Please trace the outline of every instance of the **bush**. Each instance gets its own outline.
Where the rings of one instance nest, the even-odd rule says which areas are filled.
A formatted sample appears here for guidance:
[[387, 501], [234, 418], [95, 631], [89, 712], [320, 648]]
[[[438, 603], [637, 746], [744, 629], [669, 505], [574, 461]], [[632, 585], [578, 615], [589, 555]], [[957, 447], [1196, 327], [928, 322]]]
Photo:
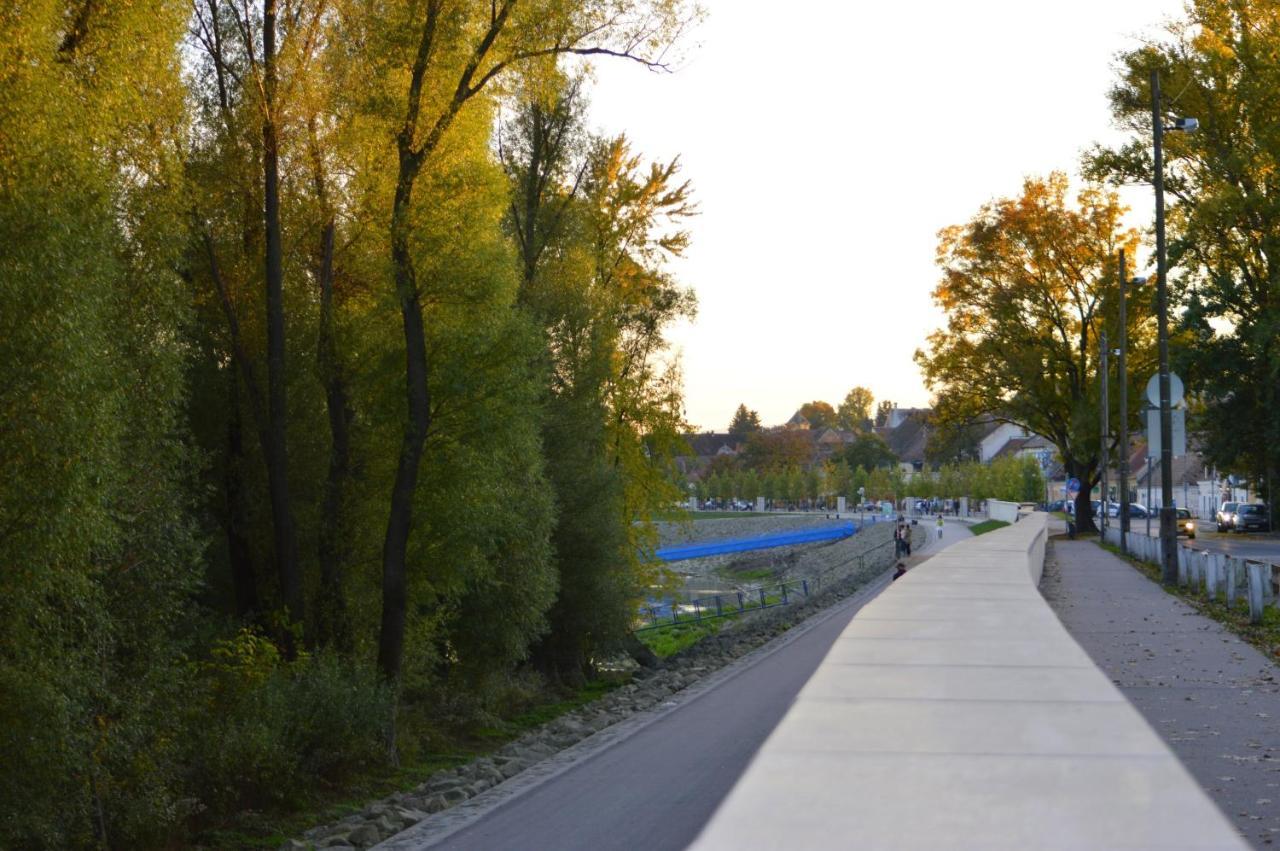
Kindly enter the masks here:
[[240, 809], [278, 806], [299, 799], [301, 791], [320, 783], [336, 783], [356, 771], [378, 762], [386, 752], [386, 731], [391, 715], [392, 695], [373, 670], [325, 651], [290, 664], [282, 662], [273, 644], [246, 629], [214, 650], [214, 660], [203, 667], [210, 690], [203, 711], [193, 714], [189, 782], [193, 794], [216, 816]]

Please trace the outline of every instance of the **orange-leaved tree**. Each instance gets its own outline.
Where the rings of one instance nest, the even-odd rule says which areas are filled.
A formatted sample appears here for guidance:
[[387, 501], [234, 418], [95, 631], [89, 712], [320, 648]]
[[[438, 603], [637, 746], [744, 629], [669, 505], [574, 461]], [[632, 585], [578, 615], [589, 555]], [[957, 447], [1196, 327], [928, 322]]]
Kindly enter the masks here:
[[[1117, 250], [1124, 248], [1132, 259], [1139, 237], [1121, 222], [1125, 211], [1115, 193], [1087, 184], [1071, 199], [1068, 176], [1057, 171], [1046, 178], [1028, 178], [1019, 197], [991, 200], [969, 222], [940, 231], [937, 261], [944, 275], [932, 295], [947, 315], [946, 327], [934, 332], [916, 358], [935, 397], [939, 422], [954, 425], [985, 417], [1018, 425], [1053, 442], [1069, 475], [1083, 482], [1076, 513], [1085, 529], [1092, 528], [1088, 490], [1099, 480], [1100, 418], [1099, 342], [1104, 329], [1113, 342], [1119, 339]], [[1129, 288], [1129, 374], [1143, 375], [1154, 360], [1149, 286]], [[1131, 413], [1136, 411], [1139, 393], [1130, 393]]]

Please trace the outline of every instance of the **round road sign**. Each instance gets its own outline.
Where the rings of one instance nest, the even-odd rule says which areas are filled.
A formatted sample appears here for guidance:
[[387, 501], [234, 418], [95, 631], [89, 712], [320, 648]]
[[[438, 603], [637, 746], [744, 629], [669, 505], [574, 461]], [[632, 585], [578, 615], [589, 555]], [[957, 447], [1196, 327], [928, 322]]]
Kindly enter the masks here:
[[[1180, 405], [1184, 397], [1184, 385], [1179, 376], [1170, 371], [1169, 375], [1170, 387], [1170, 407]], [[1159, 374], [1157, 373], [1150, 378], [1146, 387], [1146, 394], [1151, 406], [1156, 407], [1160, 406], [1159, 383]]]

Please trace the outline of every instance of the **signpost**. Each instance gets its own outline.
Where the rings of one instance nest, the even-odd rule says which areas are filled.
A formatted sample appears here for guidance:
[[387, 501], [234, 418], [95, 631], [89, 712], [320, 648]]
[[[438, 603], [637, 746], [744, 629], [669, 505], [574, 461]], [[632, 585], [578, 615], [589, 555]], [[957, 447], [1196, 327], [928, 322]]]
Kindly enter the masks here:
[[[1176, 457], [1186, 455], [1186, 410], [1181, 406], [1184, 399], [1184, 386], [1180, 377], [1171, 372], [1169, 377], [1171, 416], [1171, 454]], [[1147, 437], [1147, 454], [1150, 459], [1160, 458], [1162, 448], [1160, 422], [1159, 373], [1150, 377], [1146, 387], [1146, 395], [1151, 407], [1146, 411]]]

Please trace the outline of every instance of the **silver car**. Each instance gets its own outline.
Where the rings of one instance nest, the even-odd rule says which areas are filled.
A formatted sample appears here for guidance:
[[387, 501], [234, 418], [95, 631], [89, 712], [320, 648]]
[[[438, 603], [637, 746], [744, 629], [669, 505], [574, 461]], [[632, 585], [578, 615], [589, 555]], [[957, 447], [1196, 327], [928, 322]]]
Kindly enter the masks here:
[[1237, 502], [1223, 502], [1216, 514], [1216, 526], [1219, 533], [1231, 530], [1233, 526], [1235, 513], [1239, 505]]

